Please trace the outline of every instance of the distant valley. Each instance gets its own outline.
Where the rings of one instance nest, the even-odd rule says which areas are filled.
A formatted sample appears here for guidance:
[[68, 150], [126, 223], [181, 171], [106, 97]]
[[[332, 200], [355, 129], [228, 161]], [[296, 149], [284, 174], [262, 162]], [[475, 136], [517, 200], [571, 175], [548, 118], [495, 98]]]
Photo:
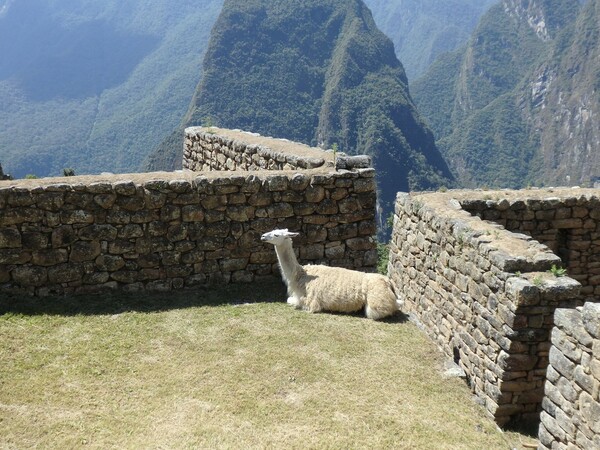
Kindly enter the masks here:
[[[597, 90], [600, 74], [597, 68], [600, 0], [364, 0], [374, 19], [373, 37], [381, 30], [392, 40], [399, 63], [390, 59], [388, 44], [360, 48], [361, 32], [342, 33], [322, 18], [328, 15], [326, 3], [315, 16], [301, 17], [307, 24], [280, 40], [272, 40], [282, 58], [270, 60], [271, 70], [250, 55], [242, 63], [263, 72], [250, 80], [257, 89], [255, 98], [235, 96], [231, 76], [237, 71], [222, 65], [225, 48], [204, 59], [213, 28], [222, 10], [224, 0], [155, 0], [107, 1], [0, 0], [0, 165], [16, 177], [58, 175], [69, 166], [79, 174], [177, 168], [180, 161], [182, 127], [205, 121], [272, 134], [353, 152], [371, 152], [391, 190], [462, 186], [519, 187], [530, 185], [590, 184], [600, 177], [600, 128]], [[282, 84], [271, 98], [259, 94], [272, 80]], [[244, 29], [250, 19], [242, 9], [231, 25]], [[269, 4], [284, 11], [297, 3], [278, 0]], [[323, 46], [318, 52], [304, 52], [297, 44]], [[249, 33], [246, 48], [263, 53]], [[342, 0], [337, 5], [356, 9], [361, 2]], [[231, 105], [243, 100], [246, 106], [232, 114]], [[248, 11], [260, 5], [257, 0], [244, 1]], [[215, 74], [205, 79], [206, 67], [217, 67]], [[353, 58], [353, 47], [368, 56]], [[370, 55], [372, 48], [380, 48], [384, 53]], [[289, 65], [298, 56], [308, 60]], [[220, 105], [217, 98], [233, 99]]]
[[[102, 1], [0, 0], [0, 159], [5, 169], [19, 178], [32, 173], [41, 176], [61, 174], [64, 167], [73, 167], [77, 173], [121, 172], [136, 171], [147, 166], [146, 158], [181, 122], [189, 105], [195, 88], [202, 78], [201, 64], [211, 30], [221, 10], [222, 0], [178, 0], [171, 2], [159, 0]], [[417, 73], [428, 63], [420, 60], [422, 42], [404, 39], [406, 35], [415, 36], [417, 26], [430, 39], [437, 41], [435, 29], [442, 13], [455, 6], [456, 14], [449, 16], [449, 26], [461, 28], [463, 22], [474, 23], [483, 10], [475, 0], [455, 0], [418, 2], [369, 0], [367, 4], [374, 9], [374, 16], [393, 39], [399, 54], [404, 51], [417, 56], [417, 62], [406, 69], [410, 73]], [[463, 43], [467, 39], [470, 29], [458, 31]], [[394, 18], [406, 18], [398, 23]]]

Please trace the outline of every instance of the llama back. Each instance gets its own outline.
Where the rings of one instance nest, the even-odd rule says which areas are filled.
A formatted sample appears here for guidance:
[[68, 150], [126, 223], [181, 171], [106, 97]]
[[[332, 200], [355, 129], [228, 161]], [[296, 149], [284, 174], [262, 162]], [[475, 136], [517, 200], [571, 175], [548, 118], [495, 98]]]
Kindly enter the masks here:
[[329, 310], [343, 312], [355, 312], [365, 307], [369, 290], [368, 285], [371, 274], [365, 274], [341, 268], [318, 265], [307, 265], [303, 267], [305, 274], [304, 284], [306, 288], [306, 308], [311, 311]]

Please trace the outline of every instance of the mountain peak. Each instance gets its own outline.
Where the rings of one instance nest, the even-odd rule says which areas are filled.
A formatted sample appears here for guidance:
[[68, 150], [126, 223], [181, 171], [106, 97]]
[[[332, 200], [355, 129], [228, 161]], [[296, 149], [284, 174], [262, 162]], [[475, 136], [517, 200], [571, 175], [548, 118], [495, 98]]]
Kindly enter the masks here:
[[[203, 66], [203, 79], [194, 95], [184, 127], [209, 123], [226, 128], [239, 128], [270, 136], [285, 138], [313, 145], [334, 146], [349, 154], [371, 154], [377, 170], [382, 203], [386, 212], [390, 212], [397, 191], [428, 188], [450, 183], [450, 173], [434, 142], [433, 135], [418, 114], [409, 93], [406, 75], [394, 52], [393, 44], [376, 26], [370, 11], [361, 0], [310, 0], [299, 2], [284, 0], [226, 0], [221, 14], [213, 30]], [[167, 151], [163, 146], [158, 153]]]

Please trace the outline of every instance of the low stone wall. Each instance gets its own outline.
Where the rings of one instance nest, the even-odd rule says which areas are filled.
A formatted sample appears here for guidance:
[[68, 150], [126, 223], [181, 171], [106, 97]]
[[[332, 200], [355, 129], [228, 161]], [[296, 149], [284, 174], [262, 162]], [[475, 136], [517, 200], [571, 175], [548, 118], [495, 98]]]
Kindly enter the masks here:
[[550, 350], [550, 364], [548, 368], [539, 435], [540, 449], [565, 449], [577, 448], [585, 450], [600, 448], [600, 303], [587, 303], [583, 308], [573, 309], [560, 309], [556, 311], [554, 328], [552, 334], [552, 346]]
[[[566, 276], [558, 277], [548, 271], [553, 265], [560, 266], [562, 261], [545, 245], [524, 234], [511, 233], [498, 223], [482, 220], [477, 216], [488, 217], [481, 197], [487, 195], [499, 197], [490, 206], [491, 210], [518, 211], [528, 198], [544, 212], [551, 206], [559, 210], [562, 203], [570, 203], [575, 191], [567, 190], [558, 192], [541, 191], [484, 193], [472, 191], [424, 194], [398, 194], [391, 246], [389, 272], [398, 292], [403, 293], [405, 308], [448, 356], [454, 358], [466, 372], [472, 389], [498, 423], [503, 425], [512, 420], [539, 420], [550, 346], [550, 333], [554, 324], [554, 310], [559, 307], [574, 307], [582, 303], [580, 282]], [[579, 205], [569, 205], [576, 214], [583, 214], [585, 199], [595, 199], [596, 191], [579, 190], [577, 194]], [[592, 231], [593, 207], [586, 207], [587, 219], [569, 223]], [[577, 246], [577, 239], [572, 239], [572, 245]]]
[[[311, 170], [157, 173], [9, 181], [0, 182], [0, 289], [37, 295], [91, 292], [108, 289], [143, 290], [169, 290], [216, 282], [250, 282], [267, 276], [280, 278], [273, 247], [260, 241], [260, 235], [275, 228], [287, 228], [302, 233], [295, 243], [300, 262], [332, 265], [373, 272], [377, 263], [375, 232], [376, 187], [373, 168], [335, 171], [331, 166]], [[288, 151], [293, 152], [296, 144], [290, 143]], [[275, 148], [283, 141], [272, 140]]]
[[242, 170], [246, 171], [269, 170], [298, 170], [311, 169], [328, 166], [333, 168], [333, 154], [329, 154], [319, 149], [281, 139], [264, 138], [257, 134], [233, 130], [222, 130], [218, 128], [190, 127], [185, 130], [185, 138], [183, 162], [183, 168], [198, 172], [216, 170]]

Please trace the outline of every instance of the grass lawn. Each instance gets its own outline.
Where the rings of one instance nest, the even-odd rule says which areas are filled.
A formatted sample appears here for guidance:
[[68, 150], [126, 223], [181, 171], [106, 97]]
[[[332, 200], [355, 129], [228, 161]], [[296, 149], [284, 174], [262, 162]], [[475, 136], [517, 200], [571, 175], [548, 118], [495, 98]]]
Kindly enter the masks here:
[[400, 315], [387, 322], [374, 322], [357, 316], [305, 313], [286, 306], [284, 290], [278, 285], [236, 286], [219, 289], [172, 294], [89, 297], [66, 300], [0, 298], [0, 448], [210, 448], [281, 448], [508, 449], [533, 440], [515, 433], [502, 434], [474, 401], [464, 381], [441, 377], [441, 358], [433, 344], [413, 325]]

